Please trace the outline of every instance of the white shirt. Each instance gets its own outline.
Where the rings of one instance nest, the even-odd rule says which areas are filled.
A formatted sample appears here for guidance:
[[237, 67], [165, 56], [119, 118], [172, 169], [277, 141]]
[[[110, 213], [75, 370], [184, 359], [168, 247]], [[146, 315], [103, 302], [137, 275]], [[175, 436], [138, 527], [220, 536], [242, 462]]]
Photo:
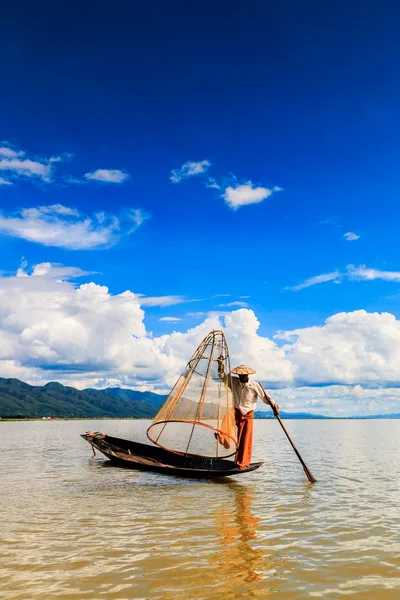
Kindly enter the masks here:
[[242, 414], [245, 415], [256, 408], [257, 398], [258, 396], [265, 403], [269, 405], [274, 405], [274, 403], [271, 399], [269, 400], [265, 397], [263, 389], [259, 383], [250, 379], [245, 383], [240, 382], [240, 378], [230, 376], [228, 379], [228, 385], [233, 393], [234, 406], [239, 409]]

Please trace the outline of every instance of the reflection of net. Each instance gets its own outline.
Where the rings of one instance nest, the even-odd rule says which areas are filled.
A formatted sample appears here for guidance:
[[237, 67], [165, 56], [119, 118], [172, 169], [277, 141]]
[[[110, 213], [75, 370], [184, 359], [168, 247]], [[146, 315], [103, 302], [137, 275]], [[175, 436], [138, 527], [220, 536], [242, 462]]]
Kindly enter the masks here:
[[197, 349], [146, 433], [150, 440], [160, 446], [177, 453], [222, 458], [233, 455], [236, 451], [236, 433], [232, 393], [228, 386], [228, 376], [230, 369], [229, 356], [225, 337], [222, 331], [216, 330], [209, 333]]

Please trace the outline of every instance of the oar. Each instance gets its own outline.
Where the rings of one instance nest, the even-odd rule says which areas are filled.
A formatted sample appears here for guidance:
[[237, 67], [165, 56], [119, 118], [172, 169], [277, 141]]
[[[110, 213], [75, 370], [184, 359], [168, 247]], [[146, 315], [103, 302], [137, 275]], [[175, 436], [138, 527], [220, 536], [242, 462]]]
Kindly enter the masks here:
[[[309, 481], [313, 483], [317, 481], [316, 480], [302, 458], [293, 441], [292, 440], [283, 423], [279, 416], [274, 412], [275, 416], [279, 422], [286, 435], [296, 454], [303, 467], [305, 473]], [[263, 389], [265, 396], [268, 401], [268, 396], [265, 391], [262, 385], [260, 384], [262, 389]]]

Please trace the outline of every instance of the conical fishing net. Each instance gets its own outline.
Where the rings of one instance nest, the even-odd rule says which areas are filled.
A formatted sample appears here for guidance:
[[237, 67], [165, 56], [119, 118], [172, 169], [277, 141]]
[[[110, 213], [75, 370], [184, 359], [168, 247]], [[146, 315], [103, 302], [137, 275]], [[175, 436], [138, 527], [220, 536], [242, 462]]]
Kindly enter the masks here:
[[198, 347], [147, 431], [148, 438], [156, 445], [179, 454], [187, 454], [213, 458], [225, 458], [235, 454], [237, 445], [233, 398], [232, 392], [228, 386], [228, 377], [230, 366], [228, 350], [224, 334], [220, 329], [209, 333]]

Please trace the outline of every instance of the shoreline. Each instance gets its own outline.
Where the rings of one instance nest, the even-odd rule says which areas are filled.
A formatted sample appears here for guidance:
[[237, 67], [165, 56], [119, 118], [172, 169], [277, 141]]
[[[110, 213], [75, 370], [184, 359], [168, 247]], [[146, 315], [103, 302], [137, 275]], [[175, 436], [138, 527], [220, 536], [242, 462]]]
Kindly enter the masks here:
[[[37, 417], [24, 417], [20, 418], [10, 417], [0, 417], [0, 423], [5, 422], [16, 422], [39, 421], [43, 422], [64, 421], [98, 421], [102, 420], [106, 421], [113, 420], [123, 420], [132, 421], [143, 420], [150, 421], [154, 419], [150, 417], [53, 417], [49, 418]], [[294, 417], [286, 416], [281, 418], [282, 420], [309, 421], [321, 421], [332, 420], [336, 421], [341, 420], [351, 421], [358, 420], [399, 420], [400, 417], [371, 416], [337, 417]], [[256, 421], [261, 421], [265, 420], [270, 421], [274, 420], [274, 417], [259, 417], [254, 419]]]

